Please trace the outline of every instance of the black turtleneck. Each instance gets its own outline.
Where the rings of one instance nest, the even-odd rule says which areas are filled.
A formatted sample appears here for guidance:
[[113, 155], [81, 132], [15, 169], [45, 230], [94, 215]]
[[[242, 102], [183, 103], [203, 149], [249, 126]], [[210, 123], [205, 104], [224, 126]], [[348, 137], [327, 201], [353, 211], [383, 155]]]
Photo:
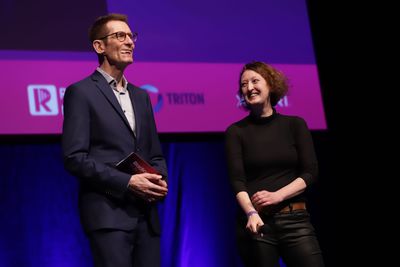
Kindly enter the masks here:
[[[274, 110], [273, 115], [266, 117], [256, 117], [251, 114], [243, 119], [231, 125], [226, 131], [226, 153], [229, 176], [235, 193], [242, 191], [247, 191], [251, 197], [255, 193], [261, 190], [276, 191], [288, 184], [298, 177], [302, 177], [308, 186], [315, 180], [318, 170], [316, 157], [310, 132], [307, 127], [306, 123], [302, 118], [294, 116], [288, 116], [279, 114]], [[296, 199], [303, 198], [300, 194]]]

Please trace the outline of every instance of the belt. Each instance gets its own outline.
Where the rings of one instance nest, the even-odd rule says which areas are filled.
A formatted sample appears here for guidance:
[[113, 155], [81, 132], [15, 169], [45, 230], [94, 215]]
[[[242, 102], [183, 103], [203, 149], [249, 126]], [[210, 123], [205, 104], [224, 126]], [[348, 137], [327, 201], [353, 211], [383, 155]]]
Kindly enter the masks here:
[[290, 203], [286, 206], [280, 210], [279, 211], [278, 213], [282, 213], [289, 212], [296, 210], [306, 210], [306, 206], [305, 202], [297, 202], [293, 203]]

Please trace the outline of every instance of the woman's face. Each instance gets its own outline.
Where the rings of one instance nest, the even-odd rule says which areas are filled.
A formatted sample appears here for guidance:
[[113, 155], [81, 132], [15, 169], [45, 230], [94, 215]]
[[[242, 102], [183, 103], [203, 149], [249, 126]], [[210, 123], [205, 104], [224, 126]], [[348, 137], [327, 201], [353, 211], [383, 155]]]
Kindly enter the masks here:
[[241, 90], [244, 98], [248, 106], [261, 105], [266, 105], [269, 101], [270, 88], [265, 79], [261, 75], [254, 71], [250, 70], [246, 70], [241, 77]]

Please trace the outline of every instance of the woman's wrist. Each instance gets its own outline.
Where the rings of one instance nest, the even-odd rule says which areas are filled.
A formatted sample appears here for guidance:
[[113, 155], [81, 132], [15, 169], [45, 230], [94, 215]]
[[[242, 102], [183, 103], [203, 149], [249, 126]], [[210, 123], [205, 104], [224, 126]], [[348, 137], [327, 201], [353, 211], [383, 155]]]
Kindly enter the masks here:
[[255, 214], [259, 214], [258, 213], [256, 210], [252, 210], [246, 213], [246, 214], [248, 218], [253, 215]]

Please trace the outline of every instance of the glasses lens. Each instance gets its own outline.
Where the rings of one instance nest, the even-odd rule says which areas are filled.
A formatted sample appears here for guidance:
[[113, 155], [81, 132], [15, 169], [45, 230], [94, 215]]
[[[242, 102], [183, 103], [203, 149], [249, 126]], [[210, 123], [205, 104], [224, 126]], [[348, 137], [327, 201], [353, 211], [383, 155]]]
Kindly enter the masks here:
[[134, 42], [136, 42], [137, 38], [137, 33], [129, 33], [121, 32], [117, 32], [116, 34], [116, 38], [120, 41], [122, 42], [125, 41], [127, 35], [128, 35], [130, 39]]
[[127, 34], [124, 32], [117, 32], [116, 35], [117, 39], [122, 42], [125, 41], [126, 37]]

